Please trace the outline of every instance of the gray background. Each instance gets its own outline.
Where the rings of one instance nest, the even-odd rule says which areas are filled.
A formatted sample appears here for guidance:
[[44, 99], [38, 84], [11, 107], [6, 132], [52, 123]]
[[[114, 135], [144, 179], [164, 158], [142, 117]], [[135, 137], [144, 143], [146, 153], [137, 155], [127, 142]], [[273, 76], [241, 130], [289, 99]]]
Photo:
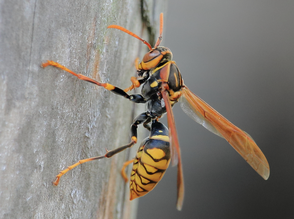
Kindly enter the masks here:
[[178, 212], [175, 207], [176, 197], [176, 168], [169, 168], [162, 180], [152, 192], [144, 197], [140, 198], [138, 215], [138, 219], [163, 218], [227, 218], [294, 218], [294, 139], [293, 135], [294, 107], [293, 103], [294, 67], [293, 57], [294, 49], [294, 1], [273, 1], [267, 0], [251, 1], [245, 0], [239, 1], [195, 0], [185, 1], [169, 0], [168, 11], [165, 15], [165, 27], [163, 45], [168, 47], [173, 51], [174, 57], [189, 88], [231, 121], [252, 136], [268, 159], [271, 169], [271, 174], [268, 181], [263, 180], [230, 146], [227, 142], [211, 133], [191, 120], [184, 113], [178, 104], [174, 109], [182, 153], [186, 189], [184, 205], [182, 212]]

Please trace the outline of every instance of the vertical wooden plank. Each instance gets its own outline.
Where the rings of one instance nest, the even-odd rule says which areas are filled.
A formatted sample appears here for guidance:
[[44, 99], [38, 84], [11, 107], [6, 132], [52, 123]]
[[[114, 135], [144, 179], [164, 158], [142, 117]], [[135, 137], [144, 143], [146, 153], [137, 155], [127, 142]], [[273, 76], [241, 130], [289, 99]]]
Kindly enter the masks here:
[[127, 158], [127, 152], [115, 156], [110, 160], [106, 159], [95, 161], [79, 166], [62, 177], [60, 183], [57, 187], [51, 185], [59, 171], [81, 159], [105, 154], [105, 149], [112, 149], [129, 142], [129, 128], [136, 111], [129, 101], [91, 84], [81, 81], [69, 74], [53, 67], [41, 68], [40, 64], [48, 59], [59, 62], [74, 71], [103, 82], [108, 82], [123, 88], [130, 85], [129, 78], [135, 74], [133, 62], [138, 55], [140, 42], [118, 31], [106, 30], [109, 24], [118, 24], [140, 34], [144, 28], [142, 24], [140, 4], [135, 1], [88, 0], [87, 2], [78, 0], [68, 1], [47, 0], [9, 1], [0, 0], [0, 141], [0, 218], [122, 218], [126, 213], [123, 209], [133, 210], [127, 200], [128, 190], [119, 174], [120, 167]]

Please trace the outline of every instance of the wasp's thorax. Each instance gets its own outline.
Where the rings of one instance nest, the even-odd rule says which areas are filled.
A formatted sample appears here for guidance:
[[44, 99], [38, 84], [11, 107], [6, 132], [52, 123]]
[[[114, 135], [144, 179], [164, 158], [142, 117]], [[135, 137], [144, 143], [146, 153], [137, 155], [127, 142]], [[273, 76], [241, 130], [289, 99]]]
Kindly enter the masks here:
[[158, 46], [158, 47], [152, 50], [145, 54], [142, 61], [139, 65], [139, 70], [142, 70], [147, 71], [160, 66], [161, 65], [165, 64], [167, 62], [172, 60], [172, 53], [169, 48], [160, 46]]

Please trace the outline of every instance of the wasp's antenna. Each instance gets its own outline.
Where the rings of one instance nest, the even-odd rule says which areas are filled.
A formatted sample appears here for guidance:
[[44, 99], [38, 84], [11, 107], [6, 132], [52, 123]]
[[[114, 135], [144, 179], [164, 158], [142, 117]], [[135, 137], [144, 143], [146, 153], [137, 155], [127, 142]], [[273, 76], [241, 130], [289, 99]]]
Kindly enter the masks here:
[[108, 28], [112, 28], [120, 30], [138, 39], [148, 46], [149, 50], [152, 50], [152, 47], [149, 43], [138, 36], [130, 31], [120, 26], [116, 25], [111, 25], [109, 26], [108, 27]]
[[160, 36], [159, 36], [154, 48], [157, 48], [160, 44], [162, 40], [163, 25], [163, 13], [161, 13], [160, 16]]

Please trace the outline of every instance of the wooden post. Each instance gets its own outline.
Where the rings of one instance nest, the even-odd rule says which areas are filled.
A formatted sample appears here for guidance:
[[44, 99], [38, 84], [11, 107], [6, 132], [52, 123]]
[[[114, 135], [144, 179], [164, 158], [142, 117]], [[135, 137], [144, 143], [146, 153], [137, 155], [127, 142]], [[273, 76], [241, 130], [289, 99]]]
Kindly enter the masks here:
[[[139, 112], [131, 102], [102, 88], [80, 80], [66, 72], [53, 67], [41, 68], [40, 64], [48, 59], [56, 61], [74, 71], [103, 82], [108, 82], [123, 88], [131, 85], [129, 78], [135, 75], [134, 59], [148, 50], [139, 41], [117, 30], [107, 30], [109, 24], [118, 24], [148, 39], [148, 35], [141, 14], [141, 7], [144, 2], [143, 12], [151, 1], [113, 1], [105, 0], [69, 1], [47, 0], [42, 1], [32, 0], [30, 1], [5, 1], [1, 3], [0, 26], [0, 204], [0, 218], [135, 218], [136, 201], [128, 201], [129, 193], [128, 186], [123, 181], [119, 172], [123, 162], [131, 158], [129, 150], [109, 159], [104, 159], [83, 164], [72, 170], [62, 177], [58, 186], [54, 188], [52, 184], [58, 172], [81, 159], [105, 154], [105, 149], [113, 149], [129, 142], [130, 125], [133, 119]], [[151, 21], [158, 20], [159, 14], [166, 5], [166, 0], [147, 13], [152, 14]], [[136, 146], [132, 149], [137, 150]]]

